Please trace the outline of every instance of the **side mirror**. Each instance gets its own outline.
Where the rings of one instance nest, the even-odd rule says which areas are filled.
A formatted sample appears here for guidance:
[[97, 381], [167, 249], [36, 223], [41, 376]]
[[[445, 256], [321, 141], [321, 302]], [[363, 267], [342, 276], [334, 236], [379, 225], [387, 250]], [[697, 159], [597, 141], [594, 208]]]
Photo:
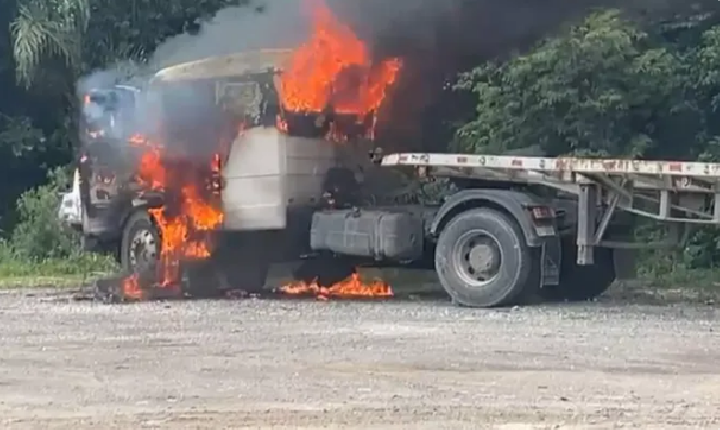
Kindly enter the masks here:
[[371, 162], [376, 165], [380, 165], [382, 161], [383, 155], [383, 149], [378, 147], [373, 150], [370, 150], [368, 155]]

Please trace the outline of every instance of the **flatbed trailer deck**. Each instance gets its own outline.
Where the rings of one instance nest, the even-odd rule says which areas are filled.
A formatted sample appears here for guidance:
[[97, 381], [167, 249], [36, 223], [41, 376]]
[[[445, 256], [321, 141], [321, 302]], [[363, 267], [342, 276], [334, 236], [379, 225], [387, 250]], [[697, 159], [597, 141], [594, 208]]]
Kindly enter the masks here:
[[582, 200], [592, 201], [587, 197], [595, 197], [599, 203], [609, 206], [606, 216], [610, 218], [616, 208], [641, 216], [671, 223], [714, 225], [720, 224], [720, 207], [714, 204], [720, 196], [720, 163], [669, 161], [654, 161], [565, 157], [542, 157], [418, 153], [389, 154], [382, 161], [382, 166], [410, 166], [422, 169], [424, 173], [439, 177], [476, 178], [542, 185], [576, 195]]

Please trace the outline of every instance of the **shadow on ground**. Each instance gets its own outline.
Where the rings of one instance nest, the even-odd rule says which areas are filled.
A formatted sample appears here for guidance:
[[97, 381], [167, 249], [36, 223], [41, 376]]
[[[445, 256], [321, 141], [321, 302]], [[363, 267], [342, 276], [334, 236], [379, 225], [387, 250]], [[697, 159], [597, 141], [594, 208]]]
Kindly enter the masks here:
[[[361, 302], [398, 301], [449, 301], [449, 298], [440, 285], [434, 271], [415, 269], [383, 268], [362, 268], [358, 271], [364, 280], [382, 279], [393, 288], [394, 297], [369, 298], [338, 298], [332, 297], [327, 300], [342, 301], [349, 300]], [[609, 291], [592, 302], [611, 304], [644, 305], [666, 305], [691, 303], [715, 306], [720, 304], [720, 291], [695, 288], [688, 286], [680, 288], [667, 288], [651, 287], [640, 281], [622, 281], [613, 285]], [[278, 289], [292, 280], [292, 272], [295, 264], [273, 265], [270, 271], [266, 284], [266, 293], [253, 296], [260, 299], [283, 300], [318, 300], [313, 296], [299, 296], [279, 294]], [[59, 289], [50, 287], [44, 288], [31, 287], [14, 289], [15, 292], [21, 291], [30, 296], [52, 296], [65, 301], [74, 293], [75, 300], [95, 300], [93, 287], [87, 285], [79, 289]], [[248, 298], [248, 294], [229, 294], [225, 299], [241, 299]], [[543, 305], [565, 305], [568, 303], [552, 303], [544, 302]], [[75, 284], [81, 286], [82, 282]]]

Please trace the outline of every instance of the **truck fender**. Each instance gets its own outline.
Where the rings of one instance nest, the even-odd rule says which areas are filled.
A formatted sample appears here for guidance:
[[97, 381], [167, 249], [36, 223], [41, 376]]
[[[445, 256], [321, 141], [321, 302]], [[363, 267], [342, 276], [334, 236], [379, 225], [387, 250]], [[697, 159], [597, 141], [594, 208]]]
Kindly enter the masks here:
[[[127, 204], [123, 204], [117, 219], [118, 223], [115, 230], [116, 230], [119, 238], [121, 238], [127, 222], [137, 211], [148, 212], [150, 208], [157, 207], [157, 203], [153, 204], [147, 200], [142, 198], [133, 198], [132, 200], [128, 200]], [[149, 214], [151, 221], [157, 225], [157, 221], [152, 214]]]
[[430, 233], [433, 237], [437, 237], [447, 223], [457, 214], [470, 208], [486, 207], [498, 209], [510, 215], [517, 221], [525, 236], [528, 246], [533, 247], [541, 246], [545, 241], [537, 233], [526, 208], [529, 206], [547, 204], [547, 202], [533, 195], [516, 191], [504, 190], [485, 189], [481, 190], [464, 190], [451, 195], [438, 210], [431, 224]]

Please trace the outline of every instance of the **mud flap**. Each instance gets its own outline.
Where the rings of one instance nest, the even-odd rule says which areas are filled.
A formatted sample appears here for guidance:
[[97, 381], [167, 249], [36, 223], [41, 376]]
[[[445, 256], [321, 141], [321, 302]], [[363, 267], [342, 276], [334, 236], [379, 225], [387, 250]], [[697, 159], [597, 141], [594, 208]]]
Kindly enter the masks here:
[[622, 281], [632, 280], [637, 277], [636, 266], [637, 255], [638, 251], [635, 249], [613, 249], [613, 261], [615, 272], [615, 280]]
[[541, 247], [541, 259], [542, 263], [541, 270], [541, 286], [555, 286], [559, 285], [560, 279], [561, 247], [559, 236], [554, 237], [550, 237], [545, 239], [544, 243]]

